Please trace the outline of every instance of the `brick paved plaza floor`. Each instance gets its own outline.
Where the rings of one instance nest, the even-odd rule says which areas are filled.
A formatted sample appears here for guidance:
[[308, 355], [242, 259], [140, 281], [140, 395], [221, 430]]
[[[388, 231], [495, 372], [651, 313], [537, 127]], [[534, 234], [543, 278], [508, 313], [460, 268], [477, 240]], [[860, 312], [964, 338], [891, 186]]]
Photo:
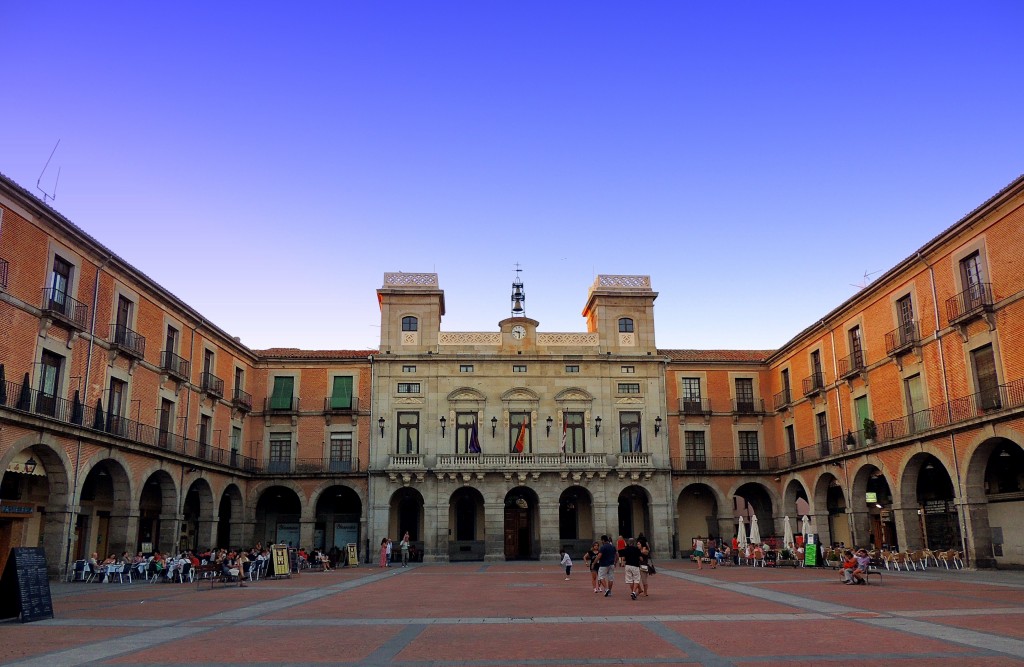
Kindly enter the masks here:
[[17, 665], [108, 664], [253, 664], [478, 665], [488, 667], [524, 665], [820, 665], [1024, 665], [1024, 572], [926, 571], [883, 575], [882, 585], [842, 586], [833, 570], [732, 567], [698, 572], [691, 563], [659, 562], [659, 573], [651, 579], [650, 597], [631, 601], [620, 571], [611, 598], [594, 594], [587, 571], [579, 571], [567, 582], [557, 563], [516, 562], [413, 566], [407, 569], [362, 567], [212, 590], [185, 584], [53, 584], [55, 619], [26, 624], [0, 622], [0, 662]]

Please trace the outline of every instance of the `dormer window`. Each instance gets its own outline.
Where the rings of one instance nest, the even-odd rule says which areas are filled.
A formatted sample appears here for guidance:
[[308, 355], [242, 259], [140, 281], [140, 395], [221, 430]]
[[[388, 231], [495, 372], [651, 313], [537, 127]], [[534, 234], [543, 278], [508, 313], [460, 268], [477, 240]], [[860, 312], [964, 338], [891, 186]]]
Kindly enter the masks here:
[[402, 318], [402, 331], [413, 332], [418, 331], [418, 318], [411, 316], [407, 316]]
[[620, 318], [618, 321], [618, 331], [621, 333], [634, 333], [634, 324], [633, 319], [629, 318]]

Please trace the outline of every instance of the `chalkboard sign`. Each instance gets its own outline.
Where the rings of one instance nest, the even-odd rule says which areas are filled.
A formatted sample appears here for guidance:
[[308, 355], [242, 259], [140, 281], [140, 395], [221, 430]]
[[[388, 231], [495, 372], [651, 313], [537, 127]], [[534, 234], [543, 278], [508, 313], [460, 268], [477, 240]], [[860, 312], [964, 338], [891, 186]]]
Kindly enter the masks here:
[[20, 617], [21, 622], [30, 622], [54, 617], [45, 553], [42, 548], [22, 548], [12, 548], [0, 581], [0, 618], [9, 618]]

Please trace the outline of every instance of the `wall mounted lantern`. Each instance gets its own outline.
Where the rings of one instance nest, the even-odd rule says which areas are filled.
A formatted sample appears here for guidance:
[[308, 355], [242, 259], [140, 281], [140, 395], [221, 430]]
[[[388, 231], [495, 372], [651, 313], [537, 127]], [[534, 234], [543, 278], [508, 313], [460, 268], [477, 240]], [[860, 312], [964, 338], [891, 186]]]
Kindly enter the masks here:
[[381, 416], [378, 420], [378, 424], [380, 431], [381, 436], [383, 439], [384, 433], [385, 419]]
[[445, 436], [446, 424], [447, 421], [445, 417], [441, 416], [439, 420], [440, 426], [441, 426], [442, 438], [446, 437]]
[[492, 433], [492, 438], [496, 437], [496, 429], [497, 423], [498, 421], [496, 417], [492, 417], [491, 419]]
[[661, 428], [662, 423], [662, 419], [659, 415], [654, 421], [655, 425], [655, 435], [656, 437], [659, 433]]
[[550, 415], [546, 420], [546, 435], [550, 437], [550, 432], [552, 427], [553, 421], [553, 419]]
[[602, 422], [602, 418], [599, 416], [597, 416], [594, 421], [595, 421], [595, 436], [599, 435], [601, 427]]

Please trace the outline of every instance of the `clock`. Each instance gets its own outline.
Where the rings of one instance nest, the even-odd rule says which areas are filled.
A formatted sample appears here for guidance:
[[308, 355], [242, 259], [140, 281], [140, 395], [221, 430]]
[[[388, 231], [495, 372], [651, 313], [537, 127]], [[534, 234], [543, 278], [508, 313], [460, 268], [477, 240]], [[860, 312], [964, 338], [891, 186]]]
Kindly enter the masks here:
[[526, 334], [526, 329], [520, 325], [515, 325], [511, 330], [511, 334], [515, 339], [520, 340], [524, 338]]

